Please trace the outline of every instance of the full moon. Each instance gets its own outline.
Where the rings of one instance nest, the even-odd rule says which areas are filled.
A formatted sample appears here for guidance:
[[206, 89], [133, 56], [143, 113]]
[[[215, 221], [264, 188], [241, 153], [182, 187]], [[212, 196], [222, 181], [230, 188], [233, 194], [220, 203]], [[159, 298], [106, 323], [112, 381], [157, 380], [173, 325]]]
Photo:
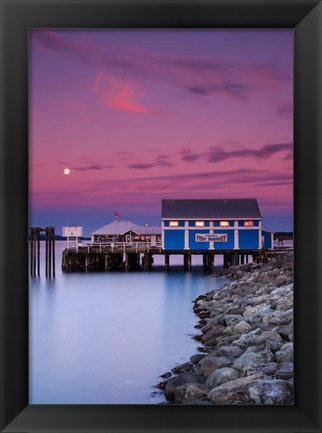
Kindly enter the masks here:
[[71, 174], [70, 173], [70, 169], [66, 168], [64, 170], [64, 174], [67, 175]]

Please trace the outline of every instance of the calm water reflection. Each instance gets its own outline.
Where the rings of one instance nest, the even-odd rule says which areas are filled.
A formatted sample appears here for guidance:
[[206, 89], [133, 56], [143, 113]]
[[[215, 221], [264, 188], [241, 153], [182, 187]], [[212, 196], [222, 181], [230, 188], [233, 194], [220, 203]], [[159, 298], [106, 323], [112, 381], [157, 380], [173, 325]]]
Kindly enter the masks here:
[[60, 271], [62, 243], [57, 242], [56, 279], [44, 278], [44, 264], [42, 264], [42, 277], [30, 280], [30, 404], [37, 404], [153, 404], [164, 400], [153, 386], [160, 380], [159, 375], [167, 371], [179, 362], [183, 362], [196, 352], [197, 343], [190, 336], [196, 333], [194, 326], [197, 320], [192, 311], [192, 300], [200, 294], [221, 286], [226, 280], [209, 277], [201, 271], [186, 273], [179, 270], [166, 273], [162, 271], [127, 273], [90, 273], [64, 274]]

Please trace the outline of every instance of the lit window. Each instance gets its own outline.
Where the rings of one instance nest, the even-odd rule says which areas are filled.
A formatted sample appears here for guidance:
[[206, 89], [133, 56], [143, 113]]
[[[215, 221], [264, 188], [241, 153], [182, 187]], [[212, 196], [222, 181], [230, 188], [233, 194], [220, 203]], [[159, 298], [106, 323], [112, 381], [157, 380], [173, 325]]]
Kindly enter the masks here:
[[204, 227], [205, 226], [205, 222], [203, 221], [195, 221], [195, 227]]
[[252, 221], [244, 221], [244, 226], [247, 227], [253, 227], [254, 226], [254, 222]]
[[178, 227], [179, 225], [178, 221], [170, 221], [169, 224], [170, 227]]
[[220, 227], [229, 227], [229, 221], [220, 221]]

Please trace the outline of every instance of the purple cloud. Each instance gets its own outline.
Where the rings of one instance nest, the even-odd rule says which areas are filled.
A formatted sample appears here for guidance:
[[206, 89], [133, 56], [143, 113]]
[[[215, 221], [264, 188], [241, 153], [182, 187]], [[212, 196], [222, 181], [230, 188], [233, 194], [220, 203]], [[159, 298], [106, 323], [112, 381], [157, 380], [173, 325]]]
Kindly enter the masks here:
[[78, 171], [98, 170], [102, 170], [108, 168], [110, 169], [115, 168], [114, 166], [110, 165], [90, 164], [92, 165], [79, 166], [75, 166], [71, 168]]
[[267, 87], [267, 81], [273, 84], [281, 84], [291, 79], [290, 74], [278, 65], [266, 64], [259, 64], [243, 65], [201, 56], [185, 55], [166, 55], [133, 48], [117, 52], [111, 47], [107, 46], [103, 49], [97, 46], [77, 43], [65, 34], [59, 34], [53, 30], [35, 30], [38, 40], [44, 48], [66, 56], [78, 57], [81, 62], [89, 63], [103, 68], [107, 67], [126, 77], [130, 76], [138, 80], [156, 80], [180, 87], [189, 92], [199, 96], [208, 97], [218, 93], [239, 99], [244, 99], [248, 97], [253, 86], [263, 84]]
[[201, 96], [209, 96], [217, 93], [221, 93], [232, 96], [238, 99], [246, 99], [247, 97], [248, 90], [247, 86], [231, 82], [223, 82], [216, 85], [198, 85], [185, 88], [190, 93]]
[[127, 166], [130, 168], [135, 169], [149, 169], [155, 166], [153, 165], [155, 164], [143, 163], [139, 163], [135, 164], [131, 164]]
[[182, 155], [181, 160], [188, 162], [192, 162], [197, 160], [204, 159], [211, 163], [216, 163], [220, 162], [225, 161], [232, 158], [240, 158], [253, 157], [259, 159], [266, 159], [272, 156], [277, 153], [285, 151], [288, 153], [283, 159], [290, 159], [293, 157], [292, 153], [293, 147], [293, 143], [278, 143], [266, 145], [259, 149], [249, 149], [225, 150], [225, 147], [215, 146], [211, 147], [209, 150], [203, 153], [190, 153], [189, 149], [181, 152]]

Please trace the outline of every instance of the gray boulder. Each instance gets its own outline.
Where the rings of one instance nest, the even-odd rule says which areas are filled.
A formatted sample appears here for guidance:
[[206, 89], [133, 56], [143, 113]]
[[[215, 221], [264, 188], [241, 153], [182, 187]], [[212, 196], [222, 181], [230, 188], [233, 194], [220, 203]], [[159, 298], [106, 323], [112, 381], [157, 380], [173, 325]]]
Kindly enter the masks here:
[[276, 360], [280, 363], [293, 362], [293, 344], [294, 343], [290, 342], [283, 345], [280, 350], [275, 353]]
[[171, 378], [166, 382], [165, 387], [165, 394], [166, 398], [170, 401], [174, 400], [174, 392], [176, 388], [185, 384], [190, 383], [205, 383], [205, 379], [203, 376], [199, 375], [189, 372], [184, 372], [175, 377]]
[[246, 306], [245, 312], [244, 310], [243, 316], [246, 317], [252, 316], [259, 313], [262, 310], [267, 308], [267, 304], [263, 303], [258, 305], [247, 307]]
[[264, 322], [274, 325], [286, 325], [292, 322], [293, 318], [293, 309], [290, 309], [285, 311], [277, 310], [274, 312], [265, 316], [263, 319]]
[[205, 356], [204, 354], [198, 354], [194, 355], [190, 357], [190, 361], [195, 365], [199, 363]]
[[207, 389], [205, 385], [199, 384], [190, 384], [188, 383], [175, 388], [174, 393], [174, 400], [176, 404], [192, 404], [196, 401], [198, 401], [203, 398], [207, 395]]
[[206, 344], [207, 345], [212, 345], [216, 341], [216, 337], [222, 334], [224, 329], [225, 328], [221, 325], [217, 324], [218, 325], [215, 325], [211, 328], [204, 334], [203, 334], [201, 338], [202, 342]]
[[241, 334], [250, 332], [252, 330], [252, 326], [247, 322], [243, 320], [233, 325], [232, 325], [228, 327], [224, 330], [224, 334], [229, 334], [227, 335], [233, 334], [231, 335], [237, 334]]
[[201, 373], [206, 377], [207, 377], [215, 370], [220, 368], [227, 367], [231, 366], [231, 365], [233, 361], [229, 358], [225, 356], [216, 357], [206, 356], [205, 358], [201, 360], [199, 364], [200, 370]]
[[191, 370], [193, 366], [192, 362], [186, 362], [184, 363], [179, 365], [173, 368], [171, 371], [176, 374], [179, 373], [181, 373], [185, 371], [189, 371]]
[[280, 342], [276, 341], [269, 341], [271, 340], [267, 341], [265, 348], [273, 353], [275, 353], [279, 350], [280, 350], [284, 343], [281, 340]]
[[219, 386], [214, 388], [208, 393], [207, 398], [216, 404], [230, 404], [233, 402], [249, 403], [253, 401], [248, 390], [250, 386], [255, 384], [255, 383], [262, 378], [262, 375], [260, 373], [241, 378], [231, 381]]
[[237, 346], [221, 346], [217, 348], [217, 349], [219, 356], [225, 356], [229, 358], [235, 358], [240, 357], [243, 353], [243, 349]]
[[270, 331], [265, 331], [263, 332], [258, 336], [256, 340], [257, 344], [266, 344], [269, 342], [273, 342], [280, 343], [283, 341], [279, 333], [276, 332], [272, 330]]
[[245, 348], [252, 345], [256, 342], [256, 336], [260, 333], [260, 329], [256, 329], [244, 335], [243, 335], [236, 340], [233, 341], [233, 345], [236, 345], [240, 347], [241, 348]]
[[228, 314], [223, 317], [226, 325], [229, 326], [233, 325], [241, 321], [244, 318], [241, 315], [237, 314]]
[[276, 370], [275, 376], [277, 379], [281, 379], [288, 380], [293, 378], [293, 363], [291, 362], [285, 362], [287, 363], [283, 363], [277, 371]]
[[263, 379], [265, 380], [260, 380], [249, 388], [250, 397], [254, 400], [256, 404], [265, 404], [269, 405], [278, 404], [290, 404], [293, 396], [293, 392], [290, 386], [287, 381], [276, 379]]
[[274, 375], [276, 371], [278, 368], [278, 364], [274, 362], [265, 362], [261, 363], [256, 360], [255, 362], [251, 362], [243, 367], [241, 372], [243, 376], [247, 376], [251, 375], [255, 373], [261, 373], [270, 376]]
[[232, 363], [232, 368], [237, 369], [235, 370], [241, 371], [248, 365], [251, 363], [254, 365], [259, 365], [268, 362], [272, 361], [274, 358], [273, 354], [268, 350], [263, 350], [265, 351], [257, 352], [252, 352], [244, 354], [239, 358], [235, 360], [233, 364]]
[[216, 370], [208, 376], [208, 377], [205, 384], [209, 389], [212, 389], [227, 382], [234, 380], [240, 377], [240, 374], [234, 369], [228, 367], [224, 367]]

